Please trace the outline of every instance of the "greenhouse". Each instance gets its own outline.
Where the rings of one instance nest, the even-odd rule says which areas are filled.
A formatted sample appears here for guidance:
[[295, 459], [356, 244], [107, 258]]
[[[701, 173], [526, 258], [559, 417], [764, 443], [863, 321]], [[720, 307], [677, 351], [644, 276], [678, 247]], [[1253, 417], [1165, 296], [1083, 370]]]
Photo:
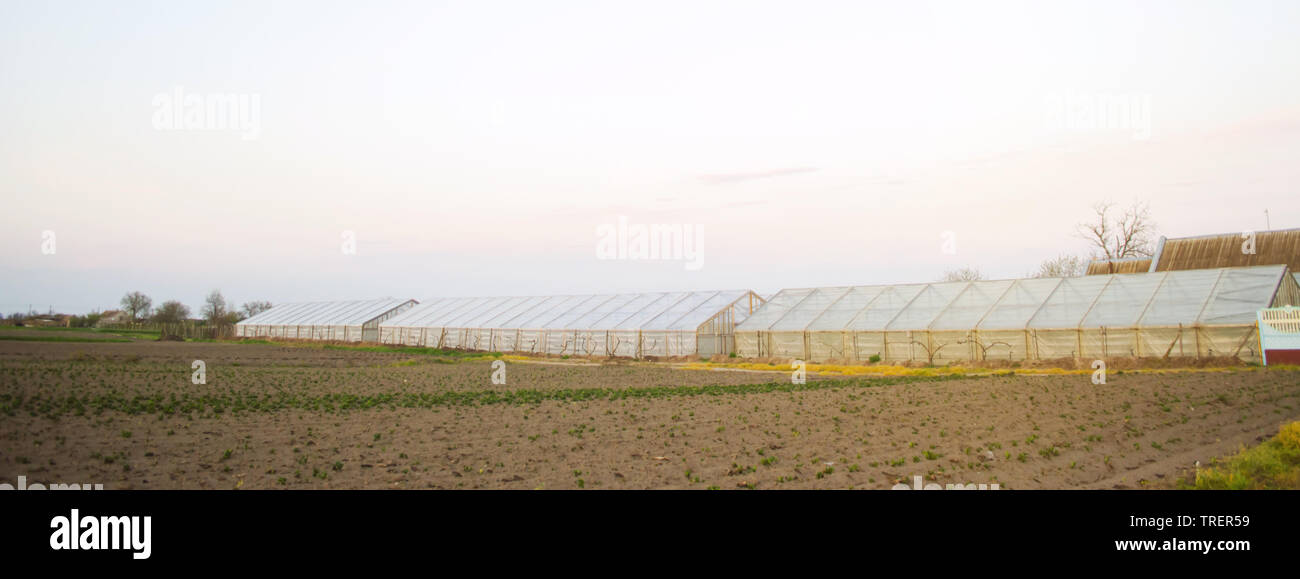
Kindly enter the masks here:
[[236, 324], [234, 333], [238, 337], [268, 337], [296, 339], [360, 342], [377, 342], [380, 323], [416, 305], [416, 300], [386, 298], [374, 300], [296, 303], [278, 305]]
[[734, 352], [734, 328], [760, 306], [763, 300], [749, 290], [520, 297], [433, 298], [380, 324], [380, 341], [385, 344], [513, 352], [634, 357], [709, 356]]
[[735, 337], [738, 356], [788, 358], [812, 361], [865, 361], [877, 356], [887, 362], [945, 363], [995, 359], [1009, 360], [1128, 356], [1181, 357], [1236, 356], [1249, 360], [1260, 359], [1255, 313], [1261, 308], [1300, 304], [1300, 287], [1286, 265], [1260, 266], [1053, 278], [795, 289], [782, 290], [736, 327]]

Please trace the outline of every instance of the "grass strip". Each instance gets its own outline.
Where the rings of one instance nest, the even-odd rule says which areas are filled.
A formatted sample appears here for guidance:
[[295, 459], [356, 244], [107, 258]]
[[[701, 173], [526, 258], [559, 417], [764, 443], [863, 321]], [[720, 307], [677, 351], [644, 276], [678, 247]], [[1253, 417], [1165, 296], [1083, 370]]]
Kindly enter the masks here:
[[1282, 426], [1276, 436], [1251, 449], [1244, 448], [1237, 454], [1199, 471], [1192, 482], [1183, 481], [1178, 487], [1186, 489], [1217, 490], [1300, 489], [1300, 422], [1292, 422]]
[[128, 338], [100, 338], [80, 337], [58, 336], [33, 336], [11, 335], [0, 335], [0, 340], [10, 341], [51, 342], [106, 343], [127, 343], [136, 341]]

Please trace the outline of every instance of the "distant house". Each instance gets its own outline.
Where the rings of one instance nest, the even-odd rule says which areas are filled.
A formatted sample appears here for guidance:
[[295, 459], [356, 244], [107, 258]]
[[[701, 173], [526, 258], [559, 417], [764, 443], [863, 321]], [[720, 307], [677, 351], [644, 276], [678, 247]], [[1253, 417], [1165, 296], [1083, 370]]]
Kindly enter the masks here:
[[43, 314], [25, 317], [21, 325], [28, 327], [65, 327], [70, 326], [71, 316], [62, 314]]
[[131, 320], [130, 316], [125, 312], [120, 310], [109, 310], [102, 313], [100, 319], [95, 326], [100, 327], [129, 323]]

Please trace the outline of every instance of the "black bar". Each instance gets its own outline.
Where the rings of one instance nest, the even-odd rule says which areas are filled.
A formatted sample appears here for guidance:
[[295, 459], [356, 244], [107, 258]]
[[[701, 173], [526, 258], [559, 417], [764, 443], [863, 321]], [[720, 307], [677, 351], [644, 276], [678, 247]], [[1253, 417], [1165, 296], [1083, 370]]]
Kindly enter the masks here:
[[[6, 515], [0, 540], [13, 559], [32, 564], [118, 566], [128, 569], [159, 569], [201, 561], [220, 561], [222, 565], [275, 563], [314, 566], [383, 561], [385, 566], [408, 562], [457, 560], [471, 553], [494, 552], [493, 564], [521, 563], [520, 557], [540, 557], [553, 564], [555, 556], [590, 558], [612, 550], [620, 560], [661, 559], [668, 570], [685, 563], [680, 557], [749, 564], [780, 553], [822, 553], [828, 560], [872, 554], [896, 561], [961, 562], [1046, 559], [1084, 563], [1191, 565], [1282, 560], [1296, 548], [1297, 492], [1079, 491], [1000, 491], [823, 491], [807, 492], [549, 491], [442, 492], [400, 491], [19, 491], [0, 493], [0, 507]], [[130, 550], [52, 550], [50, 543], [53, 517], [69, 517], [73, 508], [81, 516], [150, 516], [150, 556], [137, 561]], [[1145, 552], [1117, 551], [1116, 541], [1153, 539], [1161, 546], [1165, 540], [1249, 541], [1249, 550], [1204, 552], [1181, 550]], [[1172, 517], [1165, 529], [1135, 525], [1134, 516], [1150, 523]], [[1179, 525], [1179, 516], [1193, 517], [1194, 526]], [[1207, 526], [1205, 516], [1225, 516], [1214, 520], [1222, 526]]]

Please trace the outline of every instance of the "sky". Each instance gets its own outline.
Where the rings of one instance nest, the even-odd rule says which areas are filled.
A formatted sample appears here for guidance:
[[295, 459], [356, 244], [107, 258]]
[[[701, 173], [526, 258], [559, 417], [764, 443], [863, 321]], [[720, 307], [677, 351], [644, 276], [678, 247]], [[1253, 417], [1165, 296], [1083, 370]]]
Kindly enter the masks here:
[[[0, 312], [107, 310], [130, 290], [198, 307], [213, 288], [232, 302], [741, 289], [767, 294], [788, 287], [934, 281], [950, 268], [975, 267], [990, 279], [1024, 277], [1048, 257], [1089, 252], [1075, 231], [1097, 202], [1148, 203], [1160, 235], [1175, 236], [1300, 227], [1300, 3], [1294, 2], [491, 2], [0, 2]], [[652, 226], [681, 232], [690, 254], [673, 259], [670, 238], [601, 254], [611, 229], [635, 237]], [[672, 259], [642, 259], [650, 246]]]

